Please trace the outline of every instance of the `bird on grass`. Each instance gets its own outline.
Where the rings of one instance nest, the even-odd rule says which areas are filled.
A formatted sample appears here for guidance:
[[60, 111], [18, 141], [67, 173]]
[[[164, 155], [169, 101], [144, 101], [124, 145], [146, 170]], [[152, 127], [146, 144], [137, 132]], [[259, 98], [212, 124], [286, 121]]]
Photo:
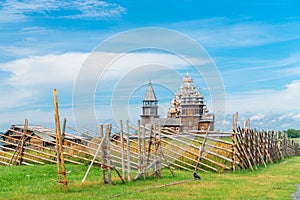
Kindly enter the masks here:
[[201, 177], [195, 172], [194, 171], [193, 175], [196, 181], [197, 180], [201, 180]]

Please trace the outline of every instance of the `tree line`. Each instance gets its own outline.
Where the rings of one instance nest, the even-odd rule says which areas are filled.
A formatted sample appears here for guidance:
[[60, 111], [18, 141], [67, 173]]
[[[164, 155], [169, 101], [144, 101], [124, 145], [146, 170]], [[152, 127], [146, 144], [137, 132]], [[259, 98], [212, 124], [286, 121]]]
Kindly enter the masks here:
[[293, 138], [300, 138], [300, 130], [292, 129], [288, 129], [286, 132], [288, 136], [288, 137]]

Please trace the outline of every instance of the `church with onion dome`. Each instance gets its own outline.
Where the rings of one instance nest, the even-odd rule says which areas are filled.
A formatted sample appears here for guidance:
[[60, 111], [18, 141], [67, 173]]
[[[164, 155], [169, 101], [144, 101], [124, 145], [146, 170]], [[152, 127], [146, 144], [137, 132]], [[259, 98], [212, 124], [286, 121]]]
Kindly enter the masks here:
[[213, 113], [209, 113], [208, 109], [204, 102], [204, 97], [197, 89], [194, 85], [193, 81], [190, 75], [186, 73], [179, 91], [175, 93], [175, 95], [169, 107], [168, 113], [166, 118], [160, 118], [158, 111], [158, 101], [153, 88], [151, 82], [149, 82], [148, 86], [143, 102], [141, 119], [143, 124], [147, 126], [147, 124], [159, 124], [163, 127], [168, 127], [173, 129], [177, 131], [206, 130], [214, 130], [214, 121], [215, 117]]

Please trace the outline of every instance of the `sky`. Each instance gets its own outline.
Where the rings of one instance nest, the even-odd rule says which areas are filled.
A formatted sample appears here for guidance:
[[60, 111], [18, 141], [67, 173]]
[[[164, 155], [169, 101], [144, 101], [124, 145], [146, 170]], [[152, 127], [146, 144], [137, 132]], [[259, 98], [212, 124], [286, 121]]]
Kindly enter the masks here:
[[[0, 130], [4, 130], [13, 124], [23, 124], [26, 117], [30, 124], [41, 124], [50, 127], [54, 126], [52, 89], [57, 88], [61, 118], [66, 117], [70, 126], [76, 126], [76, 108], [74, 112], [74, 90], [79, 76], [89, 57], [97, 48], [116, 35], [136, 28], [153, 27], [173, 30], [190, 38], [202, 47], [216, 67], [222, 79], [225, 95], [225, 118], [219, 121], [223, 126], [222, 130], [230, 130], [232, 114], [239, 112], [240, 123], [246, 119], [250, 119], [251, 126], [258, 129], [271, 129], [284, 130], [290, 128], [300, 129], [300, 103], [300, 2], [295, 0], [283, 0], [273, 1], [261, 0], [245, 1], [229, 0], [219, 1], [215, 0], [207, 1], [190, 0], [180, 1], [159, 0], [143, 1], [121, 1], [75, 0], [70, 1], [46, 0], [1, 0], [0, 5], [0, 122]], [[118, 109], [124, 107], [124, 102], [118, 104], [115, 90], [125, 95], [131, 121], [136, 121], [141, 113], [140, 105], [150, 78], [159, 99], [161, 116], [165, 115], [174, 92], [181, 85], [181, 78], [168, 78], [170, 73], [177, 77], [183, 77], [187, 71], [193, 76], [195, 85], [204, 95], [210, 111], [215, 112], [211, 98], [212, 94], [206, 82], [199, 76], [181, 59], [162, 51], [143, 50], [138, 52], [131, 52], [120, 58], [98, 83], [94, 91], [95, 103], [93, 112], [98, 123], [109, 122], [117, 116], [122, 116]], [[108, 49], [100, 53], [108, 57], [116, 54]], [[123, 41], [119, 44], [131, 46], [130, 41]], [[173, 40], [173, 46], [180, 45], [180, 41]], [[156, 66], [150, 66], [156, 58]], [[153, 69], [152, 73], [146, 72], [149, 68]], [[81, 121], [89, 120], [82, 117]], [[135, 65], [141, 68], [131, 68]], [[85, 100], [83, 95], [81, 101]]]

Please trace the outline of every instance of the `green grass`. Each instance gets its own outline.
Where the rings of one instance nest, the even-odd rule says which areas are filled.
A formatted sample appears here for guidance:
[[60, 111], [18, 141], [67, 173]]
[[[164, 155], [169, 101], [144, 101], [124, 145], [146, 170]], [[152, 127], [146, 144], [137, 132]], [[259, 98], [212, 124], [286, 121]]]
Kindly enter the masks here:
[[300, 138], [292, 138], [292, 140], [298, 143], [300, 143]]
[[[57, 187], [57, 166], [49, 164], [41, 166], [37, 165], [32, 167], [26, 166], [16, 166], [12, 167], [0, 166], [0, 172], [1, 176], [0, 183], [0, 199], [56, 199], [106, 199], [112, 197], [120, 199], [162, 199], [166, 200], [171, 199], [291, 199], [291, 195], [297, 190], [295, 184], [300, 183], [300, 176], [299, 172], [300, 166], [300, 157], [290, 157], [276, 164], [270, 165], [266, 168], [262, 167], [255, 171], [254, 173], [246, 170], [229, 173], [220, 174], [214, 173], [197, 173], [202, 177], [202, 181], [193, 181], [171, 186], [159, 188], [153, 188], [161, 185], [193, 178], [191, 172], [175, 170], [176, 177], [173, 178], [168, 170], [163, 170], [163, 178], [151, 178], [143, 179], [125, 184], [121, 182], [114, 173], [114, 185], [103, 184], [100, 179], [101, 173], [100, 168], [93, 168], [86, 182], [81, 185], [81, 181], [87, 169], [87, 166], [65, 165], [68, 172], [67, 177], [69, 181], [69, 192], [67, 193]], [[114, 195], [121, 195], [117, 197]]]

